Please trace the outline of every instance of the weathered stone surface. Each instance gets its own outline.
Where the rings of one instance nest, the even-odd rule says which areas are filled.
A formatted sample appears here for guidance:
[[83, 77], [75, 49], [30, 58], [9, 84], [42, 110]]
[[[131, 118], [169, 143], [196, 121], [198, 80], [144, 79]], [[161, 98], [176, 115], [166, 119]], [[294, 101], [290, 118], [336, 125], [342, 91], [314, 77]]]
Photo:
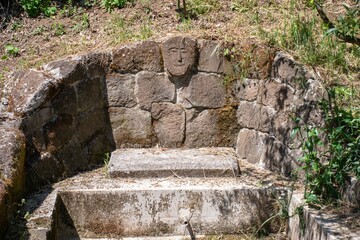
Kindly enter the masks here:
[[[267, 179], [265, 174], [257, 174], [252, 183], [245, 183], [234, 177], [217, 179], [211, 178], [183, 178], [149, 179], [133, 179], [125, 181], [121, 179], [108, 179], [99, 176], [102, 172], [90, 175], [85, 173], [75, 179], [57, 184], [58, 188], [49, 195], [33, 213], [27, 224], [31, 233], [48, 231], [52, 230], [57, 232], [60, 239], [86, 238], [90, 239], [103, 238], [115, 238], [136, 239], [136, 237], [145, 239], [172, 240], [184, 238], [185, 221], [191, 219], [190, 223], [194, 232], [197, 236], [215, 234], [236, 234], [240, 230], [246, 233], [254, 228], [259, 228], [263, 222], [273, 216], [273, 211], [269, 211], [283, 190], [269, 185], [259, 186], [258, 182]], [[57, 217], [59, 225], [51, 224], [51, 220]], [[279, 230], [272, 224], [270, 220], [269, 229]], [[66, 216], [73, 221], [73, 225], [68, 224]], [[86, 184], [86, 189], [79, 184]], [[167, 238], [170, 236], [177, 236], [177, 238]]]
[[247, 46], [243, 46], [243, 52], [245, 52], [244, 56], [242, 56], [243, 60], [248, 62], [250, 62], [244, 65], [248, 65], [249, 69], [247, 69], [248, 75], [249, 78], [258, 79], [266, 79], [270, 76], [272, 64], [274, 57], [274, 50], [264, 45], [260, 45], [256, 43], [254, 44], [250, 44]]
[[117, 148], [126, 147], [148, 147], [152, 145], [153, 132], [151, 122], [151, 114], [148, 112], [140, 109], [132, 108], [118, 108], [113, 107], [109, 108], [110, 120], [113, 131], [113, 134], [116, 145]]
[[133, 72], [146, 71], [161, 72], [163, 69], [163, 64], [161, 56], [160, 49], [156, 42], [150, 41], [145, 41], [133, 45], [121, 47], [113, 52], [113, 58], [111, 66], [111, 69], [115, 70], [119, 72]]
[[[34, 131], [39, 128], [41, 128], [45, 125], [50, 121], [53, 120], [54, 115], [53, 108], [50, 106], [45, 106], [41, 108], [40, 108], [28, 116], [27, 116], [23, 119], [22, 119], [20, 128], [23, 132], [24, 130], [25, 135]], [[66, 108], [66, 107], [67, 106], [63, 107]]]
[[[49, 182], [53, 182], [63, 177], [64, 171], [62, 161], [55, 156], [49, 152], [45, 151], [40, 153], [40, 154], [37, 158], [33, 157], [31, 163], [31, 165], [27, 167], [27, 177], [35, 182], [27, 183], [29, 185], [35, 183], [38, 185], [48, 184]], [[36, 186], [29, 186], [29, 189], [32, 189]], [[73, 158], [72, 161], [76, 161]]]
[[79, 82], [74, 86], [75, 88], [76, 93], [77, 109], [79, 112], [91, 110], [95, 108], [102, 108], [106, 106], [105, 99], [105, 90], [103, 84], [103, 82], [101, 78], [90, 78]]
[[12, 90], [9, 96], [9, 110], [21, 116], [25, 115], [43, 105], [58, 91], [58, 86], [55, 80], [44, 74], [44, 73], [32, 70], [28, 70], [14, 73], [12, 80], [14, 83]]
[[151, 113], [153, 120], [154, 130], [159, 143], [161, 147], [177, 147], [181, 146], [184, 140], [185, 134], [185, 112], [183, 108], [179, 105], [168, 103], [153, 103]]
[[203, 40], [198, 42], [199, 54], [199, 58], [198, 69], [199, 71], [217, 73], [224, 73], [224, 61], [227, 61], [226, 60], [223, 55], [224, 49], [224, 47], [216, 41]]
[[56, 151], [62, 147], [69, 142], [74, 135], [75, 133], [74, 120], [73, 116], [68, 114], [60, 115], [55, 118], [55, 119], [44, 126], [44, 134], [45, 140], [47, 147], [47, 151], [53, 152]]
[[112, 73], [112, 74], [107, 75], [106, 80], [107, 85], [107, 89], [108, 105], [111, 107], [129, 107], [127, 108], [134, 107], [136, 104], [136, 99], [134, 94], [135, 82], [135, 76], [130, 74], [116, 74]]
[[179, 89], [178, 94], [178, 102], [186, 108], [202, 107], [203, 108], [220, 108], [226, 105], [227, 92], [221, 76], [213, 74], [200, 73], [193, 76], [188, 86], [183, 88]]
[[261, 132], [249, 129], [243, 128], [245, 129], [241, 129], [238, 135], [236, 147], [236, 152], [239, 157], [239, 158], [244, 159], [251, 163], [263, 165], [262, 161], [267, 148], [266, 143], [266, 141], [269, 137], [269, 135]]
[[6, 191], [5, 184], [1, 178], [0, 179], [0, 235], [4, 237], [7, 226], [7, 213], [6, 202], [6, 198], [7, 192]]
[[168, 38], [161, 46], [164, 61], [164, 65], [167, 72], [172, 76], [183, 76], [187, 74], [189, 70], [193, 68], [195, 63], [197, 53], [196, 46], [196, 41], [188, 37], [176, 36], [177, 37]]
[[232, 89], [233, 94], [237, 100], [254, 101], [256, 100], [259, 92], [260, 82], [259, 80], [253, 79], [244, 79], [243, 81], [239, 80], [233, 83]]
[[264, 132], [269, 132], [271, 127], [271, 120], [276, 112], [275, 110], [269, 107], [258, 104], [254, 102], [241, 101], [238, 108], [237, 112], [238, 122], [241, 127], [253, 129], [258, 130]]
[[261, 160], [267, 169], [272, 170], [270, 171], [281, 173], [286, 176], [290, 176], [291, 170], [292, 172], [291, 159], [288, 149], [287, 148], [283, 143], [277, 140], [272, 137], [269, 137], [265, 139], [266, 149], [262, 159]]
[[[108, 128], [110, 129], [110, 125], [107, 117], [106, 116], [107, 112], [103, 109], [99, 109], [99, 110], [90, 111], [86, 113], [82, 114], [81, 114], [74, 119], [74, 121], [75, 133], [72, 133], [76, 136], [80, 143], [85, 143], [90, 141], [97, 133], [106, 131], [107, 127]], [[71, 128], [67, 131], [71, 132]]]
[[306, 86], [303, 93], [302, 93], [300, 97], [306, 102], [317, 101], [321, 101], [325, 99], [327, 99], [327, 94], [326, 90], [318, 80], [310, 79], [306, 82]]
[[137, 74], [136, 77], [135, 95], [137, 99], [139, 106], [143, 109], [150, 110], [152, 103], [161, 102], [173, 102], [175, 98], [175, 85], [170, 81], [166, 75], [162, 73], [158, 74], [153, 73], [144, 71]]
[[100, 79], [104, 78], [108, 71], [109, 71], [109, 67], [111, 60], [111, 52], [107, 52], [103, 51], [105, 52], [91, 52], [83, 56], [79, 57], [82, 61], [86, 68], [87, 77], [91, 79], [92, 78], [100, 78]]
[[4, 233], [9, 223], [9, 220], [16, 208], [16, 204], [22, 197], [24, 191], [25, 175], [25, 138], [22, 133], [22, 132], [10, 125], [6, 126], [5, 124], [0, 123], [0, 224], [0, 237]]
[[82, 61], [78, 58], [67, 58], [69, 59], [57, 60], [52, 62], [44, 65], [43, 67], [46, 72], [50, 74], [53, 78], [66, 85], [83, 79], [86, 78], [86, 71], [85, 66], [84, 66]]
[[112, 152], [109, 164], [109, 175], [114, 178], [119, 177], [137, 177], [141, 178], [152, 177], [167, 177], [172, 176], [175, 174], [184, 177], [236, 177], [240, 175], [240, 171], [235, 152], [232, 148], [211, 148], [189, 149], [170, 149], [158, 148], [156, 149], [119, 149], [113, 152]]
[[68, 85], [61, 91], [52, 99], [51, 103], [53, 107], [54, 114], [76, 114], [78, 113], [78, 109], [77, 98], [76, 90], [72, 85]]
[[62, 172], [63, 176], [70, 176], [80, 171], [81, 171], [85, 170], [89, 168], [88, 161], [87, 157], [83, 151], [82, 146], [76, 140], [72, 140], [56, 152], [56, 158], [60, 160], [61, 162], [63, 167]]
[[300, 89], [302, 88], [301, 83], [309, 79], [318, 79], [317, 75], [311, 70], [297, 63], [290, 55], [283, 52], [279, 52], [275, 57], [272, 68], [271, 78], [279, 78], [284, 82], [289, 83], [293, 85], [297, 85], [297, 88]]
[[231, 147], [235, 146], [236, 136], [238, 132], [238, 127], [236, 119], [236, 111], [231, 107], [226, 108], [209, 110], [205, 110], [199, 113], [194, 110], [186, 110], [186, 135], [185, 146], [190, 148], [199, 147], [217, 146], [224, 147]]
[[261, 86], [259, 92], [258, 102], [262, 104], [273, 108], [279, 110], [287, 110], [290, 106], [294, 99], [295, 89], [290, 86], [290, 85], [277, 82], [278, 81], [271, 80], [269, 81], [265, 81]]

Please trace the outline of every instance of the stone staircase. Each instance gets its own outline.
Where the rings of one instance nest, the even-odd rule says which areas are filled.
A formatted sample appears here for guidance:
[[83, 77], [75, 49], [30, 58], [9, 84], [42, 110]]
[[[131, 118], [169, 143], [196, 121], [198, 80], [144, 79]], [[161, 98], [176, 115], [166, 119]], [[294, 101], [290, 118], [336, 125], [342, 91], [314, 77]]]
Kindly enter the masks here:
[[[207, 235], [223, 235], [253, 232], [277, 212], [276, 203], [278, 199], [284, 192], [283, 188], [272, 185], [271, 181], [266, 179], [269, 175], [260, 171], [246, 167], [240, 171], [239, 162], [235, 152], [232, 148], [169, 149], [154, 148], [150, 149], [119, 149], [113, 152], [106, 173], [100, 169], [67, 179], [54, 185], [54, 190], [46, 196], [41, 204], [32, 214], [27, 223], [27, 227], [30, 239], [207, 239]], [[268, 231], [277, 230], [275, 225], [268, 224], [264, 226]]]

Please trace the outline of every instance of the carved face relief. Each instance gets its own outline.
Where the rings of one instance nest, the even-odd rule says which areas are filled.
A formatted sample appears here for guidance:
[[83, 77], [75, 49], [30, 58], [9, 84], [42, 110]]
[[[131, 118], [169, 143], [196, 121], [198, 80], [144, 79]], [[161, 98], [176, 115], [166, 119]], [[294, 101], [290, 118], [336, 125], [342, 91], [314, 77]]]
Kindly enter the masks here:
[[169, 74], [173, 76], [181, 76], [185, 75], [194, 64], [195, 63], [196, 43], [195, 41], [187, 37], [182, 37], [174, 37], [167, 40], [163, 43], [162, 48], [163, 55], [164, 61], [164, 65]]

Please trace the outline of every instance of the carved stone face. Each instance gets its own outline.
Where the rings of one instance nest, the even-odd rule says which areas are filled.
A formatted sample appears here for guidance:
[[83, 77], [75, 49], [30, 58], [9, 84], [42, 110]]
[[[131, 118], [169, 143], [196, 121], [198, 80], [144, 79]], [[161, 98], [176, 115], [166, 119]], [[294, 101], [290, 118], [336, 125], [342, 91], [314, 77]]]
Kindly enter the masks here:
[[168, 73], [173, 76], [182, 76], [186, 74], [191, 68], [195, 64], [196, 50], [196, 42], [188, 37], [182, 37], [174, 37], [167, 40], [163, 43], [162, 48], [163, 55], [164, 61], [164, 65]]

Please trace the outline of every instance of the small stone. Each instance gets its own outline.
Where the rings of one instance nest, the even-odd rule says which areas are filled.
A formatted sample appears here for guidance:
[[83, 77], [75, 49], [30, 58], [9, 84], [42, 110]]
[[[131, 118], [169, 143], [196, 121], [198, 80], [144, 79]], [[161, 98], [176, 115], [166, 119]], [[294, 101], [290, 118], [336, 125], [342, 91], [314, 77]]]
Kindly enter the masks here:
[[245, 129], [241, 129], [238, 135], [236, 147], [236, 152], [239, 157], [239, 158], [244, 159], [251, 163], [256, 164], [261, 164], [265, 153], [267, 148], [266, 143], [266, 139], [269, 137], [268, 134], [262, 133], [257, 131], [244, 128]]

